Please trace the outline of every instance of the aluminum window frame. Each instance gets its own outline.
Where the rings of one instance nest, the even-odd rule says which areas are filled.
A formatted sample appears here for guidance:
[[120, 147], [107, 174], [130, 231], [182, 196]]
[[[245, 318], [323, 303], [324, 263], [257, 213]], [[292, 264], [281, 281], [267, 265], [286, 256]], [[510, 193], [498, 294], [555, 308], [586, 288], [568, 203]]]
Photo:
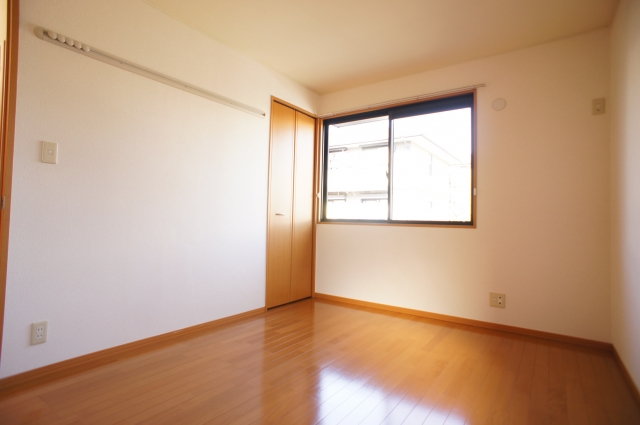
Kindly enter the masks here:
[[[460, 93], [450, 94], [438, 97], [369, 110], [346, 114], [335, 117], [323, 119], [320, 126], [321, 140], [321, 168], [319, 214], [319, 223], [352, 224], [366, 224], [404, 226], [426, 226], [468, 228], [475, 228], [477, 223], [476, 205], [477, 201], [477, 137], [476, 132], [477, 124], [476, 89]], [[393, 162], [394, 144], [393, 123], [395, 119], [459, 109], [471, 108], [471, 185], [470, 189], [471, 215], [469, 221], [437, 221], [415, 220], [391, 220], [393, 204]], [[327, 185], [329, 157], [329, 141], [328, 132], [331, 125], [361, 120], [383, 117], [389, 116], [388, 155], [388, 210], [387, 219], [346, 219], [342, 218], [328, 219], [326, 215], [328, 200]]]

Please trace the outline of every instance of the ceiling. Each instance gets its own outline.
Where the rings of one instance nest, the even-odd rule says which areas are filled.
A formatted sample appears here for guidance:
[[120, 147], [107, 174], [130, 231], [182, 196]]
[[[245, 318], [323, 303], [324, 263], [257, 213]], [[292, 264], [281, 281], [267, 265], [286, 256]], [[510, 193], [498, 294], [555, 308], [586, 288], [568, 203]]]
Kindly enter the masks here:
[[609, 25], [619, 0], [328, 0], [143, 0], [156, 8], [320, 94], [327, 93], [510, 51], [573, 35]]

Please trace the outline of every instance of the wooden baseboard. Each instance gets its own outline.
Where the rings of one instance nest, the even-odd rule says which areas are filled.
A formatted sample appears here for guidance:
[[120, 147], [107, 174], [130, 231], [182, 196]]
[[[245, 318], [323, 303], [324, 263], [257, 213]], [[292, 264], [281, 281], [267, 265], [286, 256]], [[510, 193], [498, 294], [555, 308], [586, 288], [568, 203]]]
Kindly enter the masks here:
[[609, 351], [613, 351], [613, 345], [609, 343], [586, 339], [558, 334], [494, 323], [440, 314], [400, 307], [364, 301], [319, 293], [315, 292], [315, 297], [321, 299], [389, 311], [461, 324], [490, 329], [562, 342], [576, 344]]
[[618, 365], [622, 372], [624, 378], [639, 406], [640, 406], [640, 392], [636, 384], [627, 369], [625, 365], [614, 346], [613, 347], [613, 354], [616, 361]]
[[0, 396], [37, 385], [49, 382], [97, 367], [112, 363], [137, 355], [180, 342], [210, 331], [215, 328], [265, 313], [265, 307], [261, 308], [171, 332], [136, 341], [67, 360], [11, 376], [0, 380]]

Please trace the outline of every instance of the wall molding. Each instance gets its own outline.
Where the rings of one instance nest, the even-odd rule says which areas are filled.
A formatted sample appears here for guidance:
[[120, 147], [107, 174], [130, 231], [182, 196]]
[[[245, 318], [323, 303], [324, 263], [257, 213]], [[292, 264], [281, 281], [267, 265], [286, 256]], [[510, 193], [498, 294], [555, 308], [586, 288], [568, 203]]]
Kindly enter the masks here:
[[[106, 365], [190, 339], [227, 324], [235, 323], [265, 313], [264, 307], [190, 327], [140, 340], [77, 357], [11, 376], [0, 380], [0, 397], [28, 388], [80, 373], [97, 367]], [[316, 299], [411, 315], [472, 326], [586, 346], [612, 352], [615, 360], [622, 372], [623, 377], [640, 406], [640, 391], [614, 346], [608, 343], [563, 335], [458, 317], [364, 301], [320, 293], [315, 293]]]
[[117, 362], [124, 359], [171, 345], [184, 340], [190, 339], [224, 325], [237, 322], [262, 314], [266, 311], [264, 307], [197, 325], [106, 349], [70, 359], [0, 379], [0, 398], [4, 395], [73, 375], [101, 366]]
[[630, 389], [635, 399], [640, 407], [640, 391], [637, 386], [632, 377], [614, 346], [613, 347], [613, 353], [615, 360], [622, 372], [623, 377]]
[[316, 293], [315, 297], [321, 299], [337, 302], [383, 310], [450, 322], [523, 335], [585, 346], [608, 351], [613, 351], [613, 345], [609, 343], [564, 335], [535, 330], [500, 324], [446, 315], [424, 311], [359, 300], [326, 294]]

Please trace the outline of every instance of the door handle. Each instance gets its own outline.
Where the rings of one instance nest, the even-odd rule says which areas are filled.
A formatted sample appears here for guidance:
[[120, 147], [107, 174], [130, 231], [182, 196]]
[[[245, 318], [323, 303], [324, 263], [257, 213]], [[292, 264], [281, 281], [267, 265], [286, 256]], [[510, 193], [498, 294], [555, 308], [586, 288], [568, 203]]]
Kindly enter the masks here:
[[284, 214], [280, 213], [275, 213], [276, 216], [284, 216]]

